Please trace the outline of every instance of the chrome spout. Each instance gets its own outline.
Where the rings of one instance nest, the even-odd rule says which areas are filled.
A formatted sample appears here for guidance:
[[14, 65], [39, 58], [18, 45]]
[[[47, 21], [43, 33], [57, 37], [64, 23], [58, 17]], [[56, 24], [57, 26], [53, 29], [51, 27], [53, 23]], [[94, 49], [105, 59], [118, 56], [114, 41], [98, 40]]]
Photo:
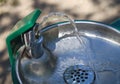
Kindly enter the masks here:
[[44, 51], [43, 48], [43, 37], [42, 36], [36, 37], [35, 30], [38, 26], [36, 26], [33, 28], [34, 29], [27, 32], [23, 35], [24, 37], [23, 36], [24, 40], [24, 43], [26, 47], [26, 52], [28, 56], [28, 57], [33, 58], [38, 58], [42, 56]]
[[41, 36], [40, 35], [39, 39], [36, 40], [32, 42], [31, 40], [31, 46], [30, 44], [31, 50], [31, 54], [32, 58], [38, 58], [42, 56], [44, 52], [43, 43], [42, 44], [43, 40], [43, 37]]

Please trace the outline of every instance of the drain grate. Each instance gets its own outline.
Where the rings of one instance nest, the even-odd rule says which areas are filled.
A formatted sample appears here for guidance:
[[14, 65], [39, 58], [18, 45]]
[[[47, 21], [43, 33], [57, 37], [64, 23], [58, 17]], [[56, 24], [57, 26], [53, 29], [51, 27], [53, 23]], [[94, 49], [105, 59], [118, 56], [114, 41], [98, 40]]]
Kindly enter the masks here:
[[89, 67], [82, 65], [77, 65], [73, 66], [70, 66], [69, 69], [68, 67], [64, 73], [64, 79], [67, 84], [92, 84], [94, 82], [95, 76], [95, 75], [92, 69]]

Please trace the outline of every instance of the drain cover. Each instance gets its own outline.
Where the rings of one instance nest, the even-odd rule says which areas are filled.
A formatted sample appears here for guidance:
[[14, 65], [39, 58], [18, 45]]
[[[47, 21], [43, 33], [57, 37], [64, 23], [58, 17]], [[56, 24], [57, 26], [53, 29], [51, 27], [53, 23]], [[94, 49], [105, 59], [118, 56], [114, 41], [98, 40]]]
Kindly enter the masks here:
[[89, 67], [82, 65], [74, 65], [76, 66], [71, 66], [65, 70], [67, 71], [64, 72], [64, 79], [67, 84], [93, 84], [95, 77], [95, 75], [92, 69]]

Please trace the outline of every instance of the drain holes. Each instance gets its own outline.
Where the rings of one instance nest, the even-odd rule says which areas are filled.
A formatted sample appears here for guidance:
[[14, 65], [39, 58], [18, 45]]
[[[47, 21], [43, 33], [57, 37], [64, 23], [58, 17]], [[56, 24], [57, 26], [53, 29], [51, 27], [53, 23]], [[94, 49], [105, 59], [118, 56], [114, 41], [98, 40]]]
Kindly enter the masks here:
[[79, 83], [81, 81], [78, 80], [77, 82]]
[[85, 80], [82, 80], [83, 83]]
[[84, 73], [81, 73], [81, 75], [84, 75]]
[[74, 70], [75, 73], [77, 70]]
[[84, 69], [82, 72], [86, 72]]
[[85, 77], [85, 79], [88, 79], [88, 77]]
[[64, 73], [64, 79], [67, 84], [89, 84], [93, 83], [94, 79], [94, 73], [89, 67], [77, 65], [76, 66], [72, 66], [66, 69], [66, 71]]
[[81, 79], [83, 79], [83, 76], [81, 76]]
[[75, 79], [72, 80], [75, 81]]
[[73, 78], [73, 76], [70, 77]]
[[73, 72], [70, 74], [75, 74]]
[[85, 75], [88, 75], [88, 73], [85, 73]]
[[79, 74], [79, 72], [76, 73]]
[[75, 74], [74, 76], [76, 77], [78, 75]]

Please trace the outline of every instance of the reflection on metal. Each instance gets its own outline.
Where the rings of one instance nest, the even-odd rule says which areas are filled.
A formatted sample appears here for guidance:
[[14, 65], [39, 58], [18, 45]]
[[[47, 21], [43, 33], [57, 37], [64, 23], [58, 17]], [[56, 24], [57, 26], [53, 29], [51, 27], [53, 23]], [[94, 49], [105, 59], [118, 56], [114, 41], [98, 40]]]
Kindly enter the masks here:
[[85, 36], [96, 38], [104, 39], [104, 40], [112, 42], [114, 44], [120, 45], [119, 43], [113, 40], [102, 37], [97, 36], [93, 34], [87, 33], [85, 33]]
[[[41, 30], [43, 39], [42, 41], [44, 53], [40, 56], [39, 60], [34, 58], [30, 59], [25, 56], [24, 55], [21, 59], [17, 59], [17, 61], [18, 61], [16, 65], [18, 69], [17, 69], [16, 68], [16, 72], [20, 72], [21, 74], [22, 75], [18, 74], [19, 79], [22, 83], [33, 84], [65, 84], [65, 79], [68, 84], [87, 84], [85, 83], [69, 83], [69, 78], [66, 77], [67, 71], [70, 68], [74, 69], [74, 67], [78, 67], [82, 70], [78, 73], [84, 72], [82, 71], [88, 69], [88, 79], [86, 75], [84, 81], [89, 82], [88, 84], [119, 84], [120, 82], [119, 77], [120, 79], [120, 60], [119, 62], [120, 56], [120, 33], [116, 30], [109, 26], [101, 24], [102, 23], [92, 22], [80, 21], [76, 21], [76, 25], [78, 29], [78, 34], [80, 35], [79, 37], [83, 41], [79, 42], [78, 37], [77, 39], [72, 25], [68, 22], [64, 23], [59, 23], [62, 25], [58, 27], [59, 24], [57, 24], [47, 27], [46, 28]], [[79, 77], [74, 80], [80, 79], [81, 82], [83, 80], [79, 78]], [[38, 43], [40, 41], [42, 39], [38, 39]], [[36, 51], [40, 52], [37, 50], [36, 50]], [[21, 71], [17, 71], [18, 70], [20, 70]], [[39, 70], [39, 72], [36, 71]], [[31, 64], [29, 63], [32, 62]], [[38, 64], [36, 63], [39, 62]], [[21, 80], [24, 79], [26, 80]]]

